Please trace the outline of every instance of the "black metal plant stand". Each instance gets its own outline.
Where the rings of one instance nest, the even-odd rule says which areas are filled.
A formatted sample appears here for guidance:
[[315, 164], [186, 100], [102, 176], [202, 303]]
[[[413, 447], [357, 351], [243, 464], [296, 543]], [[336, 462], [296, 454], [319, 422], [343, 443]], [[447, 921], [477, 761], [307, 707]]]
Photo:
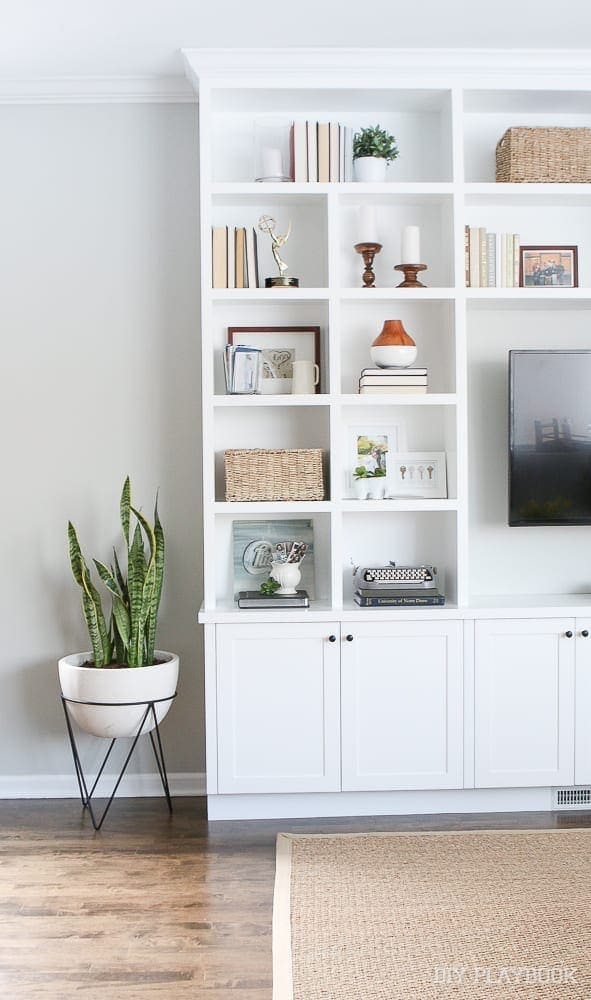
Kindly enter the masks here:
[[[100, 831], [142, 732], [143, 728], [151, 713], [155, 728], [145, 735], [149, 735], [169, 811], [172, 814], [172, 805], [163, 751], [155, 705], [164, 702], [172, 701], [177, 695], [176, 691], [173, 695], [155, 700], [126, 703], [115, 703], [80, 701], [62, 696], [62, 701], [83, 808], [87, 808], [95, 831]], [[67, 707], [68, 703], [104, 707], [124, 707], [145, 706], [145, 711], [139, 724], [138, 729], [109, 799], [98, 822], [92, 804], [92, 797], [118, 737], [112, 739], [92, 787], [89, 792], [74, 734], [71, 718]], [[156, 732], [156, 742], [152, 735]]]

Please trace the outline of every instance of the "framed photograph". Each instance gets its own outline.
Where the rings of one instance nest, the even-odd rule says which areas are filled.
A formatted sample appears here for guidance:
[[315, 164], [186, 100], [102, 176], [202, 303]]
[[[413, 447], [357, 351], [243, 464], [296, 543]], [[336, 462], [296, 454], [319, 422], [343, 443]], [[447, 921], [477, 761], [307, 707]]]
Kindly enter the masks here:
[[258, 521], [238, 520], [232, 521], [233, 569], [234, 596], [244, 590], [258, 590], [261, 584], [268, 578], [271, 568], [272, 554], [277, 543], [287, 540], [305, 542], [307, 546], [306, 554], [300, 565], [301, 575], [300, 587], [306, 590], [312, 600], [315, 595], [314, 546], [313, 521], [309, 519], [275, 519]]
[[392, 452], [388, 457], [388, 464], [386, 498], [398, 498], [396, 497], [441, 499], [447, 497], [446, 464], [446, 452], [436, 453], [426, 453]]
[[521, 287], [578, 287], [578, 248], [574, 246], [520, 246], [520, 268], [519, 283]]
[[354, 494], [354, 473], [356, 468], [363, 467], [369, 472], [373, 472], [377, 469], [385, 470], [387, 477], [389, 472], [390, 455], [400, 452], [404, 448], [403, 433], [401, 425], [373, 426], [364, 425], [348, 428], [348, 463], [346, 487], [349, 492]]
[[[320, 371], [320, 327], [316, 326], [301, 327], [297, 326], [273, 327], [228, 327], [228, 344], [248, 346], [262, 350], [262, 376], [260, 384], [262, 394], [288, 394], [292, 392], [292, 365], [294, 361], [310, 361], [318, 365]], [[320, 384], [315, 389], [320, 392]]]

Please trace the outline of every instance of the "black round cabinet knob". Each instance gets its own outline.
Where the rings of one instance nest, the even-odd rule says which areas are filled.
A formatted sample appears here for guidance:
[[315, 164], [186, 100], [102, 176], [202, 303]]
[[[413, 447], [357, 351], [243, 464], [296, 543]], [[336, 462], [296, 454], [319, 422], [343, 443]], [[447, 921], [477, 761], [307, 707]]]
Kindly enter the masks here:
[[337, 642], [336, 641], [336, 635], [332, 634], [328, 636], [328, 638], [331, 643]]
[[572, 630], [568, 630], [565, 632], [565, 636], [570, 639], [571, 638], [573, 637], [573, 634]]
[[349, 634], [346, 637], [346, 641], [351, 642], [353, 641], [354, 637], [353, 635]]
[[589, 636], [589, 632], [587, 629], [583, 629], [581, 632], [581, 636], [585, 638], [586, 638]]

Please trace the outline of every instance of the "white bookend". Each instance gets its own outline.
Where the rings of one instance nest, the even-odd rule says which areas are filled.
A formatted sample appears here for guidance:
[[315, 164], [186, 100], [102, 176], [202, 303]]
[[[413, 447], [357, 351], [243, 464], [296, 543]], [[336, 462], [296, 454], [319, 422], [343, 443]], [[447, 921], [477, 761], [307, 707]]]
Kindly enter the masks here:
[[317, 122], [306, 122], [307, 132], [307, 147], [308, 179], [309, 182], [318, 182], [318, 151], [317, 126]]

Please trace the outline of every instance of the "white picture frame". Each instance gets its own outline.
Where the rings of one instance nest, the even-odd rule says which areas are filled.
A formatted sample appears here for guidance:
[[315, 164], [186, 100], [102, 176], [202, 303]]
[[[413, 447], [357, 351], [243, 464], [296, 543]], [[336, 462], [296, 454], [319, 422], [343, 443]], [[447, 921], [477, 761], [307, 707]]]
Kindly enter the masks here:
[[[347, 452], [348, 457], [347, 468], [345, 472], [345, 489], [351, 497], [355, 496], [354, 484], [355, 480], [354, 473], [356, 468], [361, 465], [372, 471], [378, 465], [386, 468], [387, 477], [383, 481], [386, 487], [390, 454], [400, 454], [405, 446], [404, 428], [402, 424], [387, 423], [389, 424], [371, 424], [355, 425], [347, 428]], [[365, 439], [370, 446], [373, 442], [377, 447], [377, 451], [365, 445]]]
[[405, 452], [389, 453], [386, 483], [386, 498], [412, 498], [443, 499], [447, 498], [446, 452]]

